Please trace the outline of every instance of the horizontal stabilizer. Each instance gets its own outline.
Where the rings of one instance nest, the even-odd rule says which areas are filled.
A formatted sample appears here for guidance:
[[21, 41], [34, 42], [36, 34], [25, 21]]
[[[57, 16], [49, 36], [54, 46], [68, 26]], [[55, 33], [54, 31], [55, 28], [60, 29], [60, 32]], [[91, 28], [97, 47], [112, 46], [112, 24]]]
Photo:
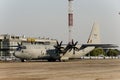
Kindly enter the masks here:
[[94, 46], [96, 47], [94, 48], [100, 48], [98, 47], [105, 49], [114, 48], [118, 48], [119, 46], [115, 44], [82, 44], [82, 47], [81, 45], [80, 49], [84, 49], [85, 47]]

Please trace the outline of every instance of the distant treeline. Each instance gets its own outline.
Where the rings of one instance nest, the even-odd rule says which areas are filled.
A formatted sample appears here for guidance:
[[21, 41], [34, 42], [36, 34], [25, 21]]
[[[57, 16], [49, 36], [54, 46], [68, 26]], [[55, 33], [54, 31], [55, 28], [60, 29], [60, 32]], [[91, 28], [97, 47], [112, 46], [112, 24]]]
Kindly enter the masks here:
[[117, 49], [104, 49], [100, 48], [96, 48], [88, 54], [85, 56], [116, 56], [120, 55], [120, 51]]

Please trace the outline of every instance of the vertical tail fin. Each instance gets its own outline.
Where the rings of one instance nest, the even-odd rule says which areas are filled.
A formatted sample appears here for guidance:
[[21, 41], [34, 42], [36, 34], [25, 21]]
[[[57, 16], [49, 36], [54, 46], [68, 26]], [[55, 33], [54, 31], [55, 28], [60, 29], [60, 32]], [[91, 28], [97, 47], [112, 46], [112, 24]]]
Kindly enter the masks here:
[[97, 44], [101, 43], [100, 35], [99, 26], [96, 22], [93, 24], [93, 25], [90, 35], [88, 39], [87, 43], [92, 44]]

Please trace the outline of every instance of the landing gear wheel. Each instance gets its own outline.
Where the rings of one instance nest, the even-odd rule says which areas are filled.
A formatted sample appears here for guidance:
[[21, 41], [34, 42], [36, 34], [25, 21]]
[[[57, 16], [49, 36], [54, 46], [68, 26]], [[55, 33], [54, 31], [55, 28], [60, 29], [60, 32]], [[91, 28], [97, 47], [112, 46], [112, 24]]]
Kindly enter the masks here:
[[62, 62], [61, 59], [58, 59], [59, 62]]
[[48, 62], [55, 62], [57, 60], [55, 59], [48, 59]]
[[21, 62], [25, 62], [25, 60], [23, 59], [21, 59]]

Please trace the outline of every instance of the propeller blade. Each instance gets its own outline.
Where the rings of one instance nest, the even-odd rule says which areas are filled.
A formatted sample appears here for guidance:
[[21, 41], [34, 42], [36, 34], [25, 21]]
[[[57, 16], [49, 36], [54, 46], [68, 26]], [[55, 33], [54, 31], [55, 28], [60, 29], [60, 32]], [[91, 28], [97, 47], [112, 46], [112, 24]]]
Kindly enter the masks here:
[[76, 43], [74, 45], [76, 46], [78, 42], [77, 40]]
[[56, 41], [57, 43], [57, 45], [59, 45], [58, 41]]
[[69, 53], [72, 49], [71, 47], [69, 50]]
[[73, 48], [73, 54], [75, 54], [75, 50]]
[[20, 46], [19, 42], [18, 44], [17, 42], [18, 46]]
[[60, 47], [62, 44], [62, 40], [60, 43]]
[[75, 50], [78, 51], [79, 51], [79, 48], [75, 47]]
[[73, 38], [72, 40], [72, 46], [74, 43]]

